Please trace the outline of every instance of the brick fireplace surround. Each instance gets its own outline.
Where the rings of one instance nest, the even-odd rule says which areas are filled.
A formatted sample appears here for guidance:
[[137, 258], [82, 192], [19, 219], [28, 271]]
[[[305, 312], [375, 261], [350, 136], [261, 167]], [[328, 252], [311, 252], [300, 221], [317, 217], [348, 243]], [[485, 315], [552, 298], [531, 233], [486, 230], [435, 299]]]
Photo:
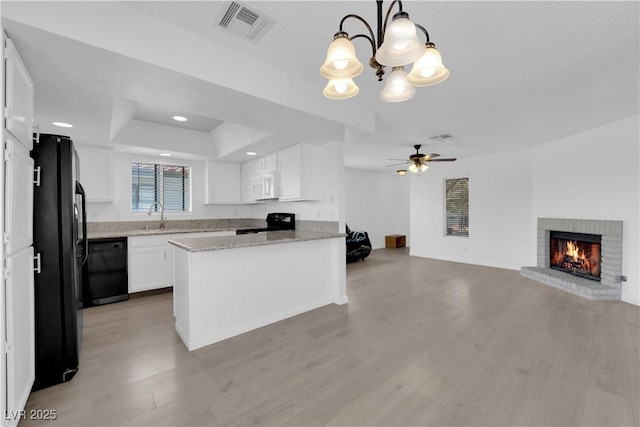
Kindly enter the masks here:
[[[620, 300], [622, 283], [622, 243], [623, 221], [538, 218], [537, 225], [537, 267], [521, 267], [521, 275], [582, 297], [593, 300]], [[601, 282], [591, 280], [579, 277], [550, 268], [550, 230], [557, 231], [601, 235]]]

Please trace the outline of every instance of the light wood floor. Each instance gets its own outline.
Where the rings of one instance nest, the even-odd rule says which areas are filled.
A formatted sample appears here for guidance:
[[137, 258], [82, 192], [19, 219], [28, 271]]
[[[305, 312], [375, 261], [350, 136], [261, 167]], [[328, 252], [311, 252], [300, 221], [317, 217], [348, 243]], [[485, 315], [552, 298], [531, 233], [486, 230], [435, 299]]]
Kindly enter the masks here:
[[375, 250], [366, 261], [347, 265], [349, 306], [328, 306], [190, 353], [174, 331], [170, 292], [85, 310], [85, 326], [80, 371], [72, 381], [31, 394], [27, 409], [56, 409], [58, 417], [55, 422], [22, 421], [21, 425], [323, 425], [547, 425], [554, 426], [587, 425], [637, 426], [640, 422], [640, 308], [622, 302], [592, 302], [521, 277], [519, 272], [410, 257], [405, 249]]

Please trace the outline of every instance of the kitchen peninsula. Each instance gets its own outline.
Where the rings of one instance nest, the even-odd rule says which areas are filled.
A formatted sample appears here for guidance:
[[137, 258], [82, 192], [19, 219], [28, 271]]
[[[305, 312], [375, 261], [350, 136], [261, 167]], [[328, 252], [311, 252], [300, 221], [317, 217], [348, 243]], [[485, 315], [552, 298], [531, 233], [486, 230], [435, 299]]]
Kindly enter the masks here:
[[174, 308], [176, 320], [176, 330], [190, 351], [329, 304], [346, 304], [347, 300], [345, 285], [344, 234], [297, 231], [274, 231], [265, 233], [215, 237], [179, 238], [169, 241], [174, 247]]

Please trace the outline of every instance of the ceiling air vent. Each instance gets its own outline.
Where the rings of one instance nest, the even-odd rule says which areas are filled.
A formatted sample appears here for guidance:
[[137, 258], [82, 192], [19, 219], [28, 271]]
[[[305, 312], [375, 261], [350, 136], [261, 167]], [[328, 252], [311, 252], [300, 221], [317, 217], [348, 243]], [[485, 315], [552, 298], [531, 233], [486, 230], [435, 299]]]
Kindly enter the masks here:
[[445, 134], [438, 135], [430, 137], [430, 139], [434, 141], [439, 142], [445, 141], [453, 137], [449, 134], [445, 133]]
[[223, 14], [219, 22], [220, 27], [224, 28], [228, 31], [240, 37], [255, 43], [261, 38], [272, 23], [271, 19], [254, 9], [250, 9], [233, 0]]

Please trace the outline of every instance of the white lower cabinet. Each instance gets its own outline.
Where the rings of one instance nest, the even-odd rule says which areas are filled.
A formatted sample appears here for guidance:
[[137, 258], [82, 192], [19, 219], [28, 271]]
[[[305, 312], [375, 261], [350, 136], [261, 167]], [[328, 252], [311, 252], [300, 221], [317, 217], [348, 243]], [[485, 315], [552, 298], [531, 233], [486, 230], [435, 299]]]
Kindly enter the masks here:
[[230, 231], [186, 233], [153, 235], [147, 236], [129, 236], [128, 241], [128, 271], [129, 293], [132, 293], [164, 288], [173, 286], [174, 281], [173, 272], [173, 245], [169, 244], [169, 240], [174, 240], [183, 238], [212, 237], [230, 235], [235, 235], [235, 231]]
[[152, 247], [132, 248], [128, 248], [129, 267], [128, 271], [129, 277], [129, 293], [144, 291], [172, 286], [173, 281], [172, 258], [171, 250], [167, 244]]

